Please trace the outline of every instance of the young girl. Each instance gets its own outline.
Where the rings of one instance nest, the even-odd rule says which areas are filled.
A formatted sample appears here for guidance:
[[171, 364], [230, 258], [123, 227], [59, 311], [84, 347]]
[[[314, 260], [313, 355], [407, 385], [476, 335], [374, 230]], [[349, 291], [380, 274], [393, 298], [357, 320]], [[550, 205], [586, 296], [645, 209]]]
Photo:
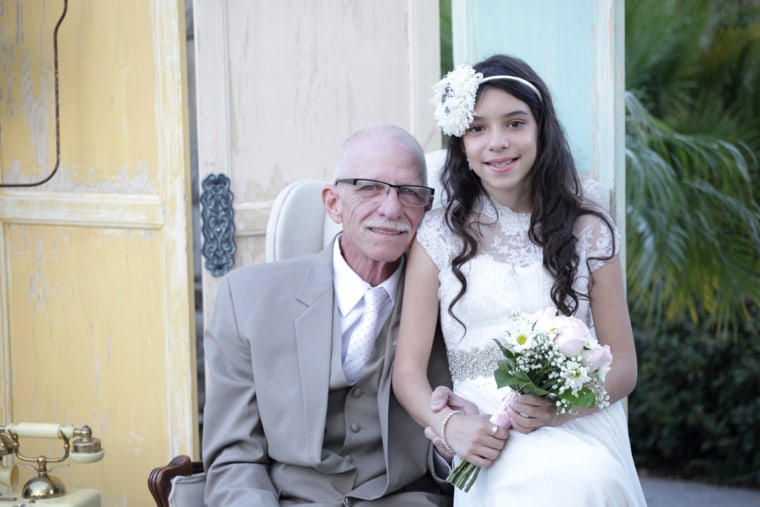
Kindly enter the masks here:
[[[584, 199], [576, 169], [546, 85], [524, 61], [499, 54], [471, 67], [457, 67], [436, 87], [440, 101], [435, 116], [448, 139], [447, 158], [441, 175], [445, 205], [426, 214], [408, 258], [402, 315], [393, 374], [393, 386], [396, 397], [421, 426], [439, 429], [444, 443], [456, 456], [454, 464], [463, 459], [483, 468], [469, 492], [455, 490], [455, 506], [525, 505], [534, 506], [646, 506], [631, 454], [623, 400], [635, 388], [637, 365], [620, 261], [620, 237], [608, 213]], [[548, 307], [583, 320], [603, 345], [608, 345], [614, 360], [604, 382], [611, 402], [607, 409], [580, 409], [576, 415], [560, 414], [545, 399], [525, 395], [517, 396], [510, 409], [511, 431], [488, 422], [509, 390], [497, 388], [493, 374], [500, 353], [493, 339], [504, 333], [506, 317], [514, 312], [534, 313]], [[446, 408], [438, 413], [431, 410], [431, 387], [425, 374], [438, 320], [446, 343], [455, 394], [476, 403], [480, 414], [469, 415]]]

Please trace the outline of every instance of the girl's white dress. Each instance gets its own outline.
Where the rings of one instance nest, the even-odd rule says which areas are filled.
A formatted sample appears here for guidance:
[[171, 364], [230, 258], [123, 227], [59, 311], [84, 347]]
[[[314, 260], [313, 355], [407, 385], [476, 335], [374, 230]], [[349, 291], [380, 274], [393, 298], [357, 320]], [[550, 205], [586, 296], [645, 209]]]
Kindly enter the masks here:
[[[483, 237], [478, 255], [462, 267], [468, 283], [466, 294], [452, 307], [456, 316], [466, 324], [467, 332], [448, 312], [449, 304], [461, 288], [451, 269], [451, 261], [459, 249], [458, 241], [445, 224], [442, 207], [427, 213], [416, 237], [440, 270], [440, 318], [448, 353], [454, 392], [477, 404], [482, 413], [493, 413], [508, 389], [497, 390], [493, 375], [500, 354], [493, 340], [504, 333], [506, 315], [516, 311], [532, 313], [553, 305], [549, 295], [553, 280], [542, 265], [542, 250], [528, 240], [529, 214], [518, 214], [505, 207], [482, 201], [483, 223], [481, 227]], [[455, 490], [455, 507], [519, 506], [548, 507], [646, 506], [646, 502], [632, 457], [623, 402], [616, 402], [605, 410], [573, 420], [559, 427], [544, 427], [529, 434], [511, 431], [503, 452], [491, 466], [483, 469], [469, 492]], [[599, 218], [586, 215], [575, 226], [580, 261], [575, 289], [587, 294], [589, 273], [601, 267], [603, 261], [591, 260], [587, 263], [589, 257], [609, 255], [613, 247], [613, 236]], [[593, 329], [588, 301], [581, 300], [575, 316], [583, 320]], [[615, 248], [620, 244], [615, 230]]]

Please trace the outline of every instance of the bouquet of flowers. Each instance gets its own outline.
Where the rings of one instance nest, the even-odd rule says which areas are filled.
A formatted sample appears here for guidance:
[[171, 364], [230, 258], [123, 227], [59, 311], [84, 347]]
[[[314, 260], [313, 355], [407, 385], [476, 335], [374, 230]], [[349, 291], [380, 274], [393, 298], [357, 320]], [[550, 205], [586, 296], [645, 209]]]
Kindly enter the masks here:
[[[504, 357], [498, 361], [494, 376], [498, 388], [509, 387], [513, 390], [504, 398], [498, 410], [492, 416], [489, 422], [508, 429], [511, 425], [509, 409], [517, 393], [535, 395], [546, 399], [555, 405], [558, 413], [577, 413], [577, 408], [604, 408], [610, 404], [604, 381], [611, 364], [612, 358], [609, 346], [599, 344], [583, 321], [571, 316], [557, 315], [555, 308], [548, 308], [537, 314], [514, 313], [510, 315], [510, 325], [504, 336], [495, 340]], [[463, 459], [452, 471], [447, 480], [460, 489], [468, 491], [476, 479], [480, 468]]]

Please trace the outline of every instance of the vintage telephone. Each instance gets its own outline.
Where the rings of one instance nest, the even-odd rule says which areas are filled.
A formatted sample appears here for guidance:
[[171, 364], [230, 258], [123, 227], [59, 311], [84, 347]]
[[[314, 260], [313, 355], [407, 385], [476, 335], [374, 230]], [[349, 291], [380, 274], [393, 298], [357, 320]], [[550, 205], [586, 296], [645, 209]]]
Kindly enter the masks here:
[[[52, 423], [19, 423], [0, 426], [0, 459], [12, 455], [19, 463], [34, 469], [37, 475], [25, 483], [19, 496], [16, 492], [18, 477], [18, 472], [16, 463], [7, 466], [0, 461], [0, 484], [9, 487], [10, 495], [0, 497], [0, 507], [101, 507], [99, 491], [86, 489], [67, 491], [62, 481], [49, 473], [48, 464], [61, 463], [68, 459], [75, 463], [92, 463], [102, 459], [105, 451], [101, 447], [100, 440], [93, 437], [91, 428], [85, 425], [79, 428], [69, 425], [60, 425]], [[50, 458], [41, 455], [35, 458], [24, 456], [20, 450], [20, 438], [59, 439], [63, 441], [63, 455], [57, 458]]]

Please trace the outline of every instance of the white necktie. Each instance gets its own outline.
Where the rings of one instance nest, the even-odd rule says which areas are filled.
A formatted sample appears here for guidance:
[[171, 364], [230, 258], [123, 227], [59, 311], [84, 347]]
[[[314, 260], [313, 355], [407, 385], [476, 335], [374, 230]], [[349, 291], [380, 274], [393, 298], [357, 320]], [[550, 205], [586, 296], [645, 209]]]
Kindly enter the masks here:
[[365, 364], [372, 353], [376, 338], [383, 324], [379, 316], [388, 297], [387, 291], [382, 287], [372, 287], [365, 293], [364, 298], [365, 310], [357, 326], [351, 335], [344, 363], [344, 372], [349, 383], [354, 384], [358, 379]]

